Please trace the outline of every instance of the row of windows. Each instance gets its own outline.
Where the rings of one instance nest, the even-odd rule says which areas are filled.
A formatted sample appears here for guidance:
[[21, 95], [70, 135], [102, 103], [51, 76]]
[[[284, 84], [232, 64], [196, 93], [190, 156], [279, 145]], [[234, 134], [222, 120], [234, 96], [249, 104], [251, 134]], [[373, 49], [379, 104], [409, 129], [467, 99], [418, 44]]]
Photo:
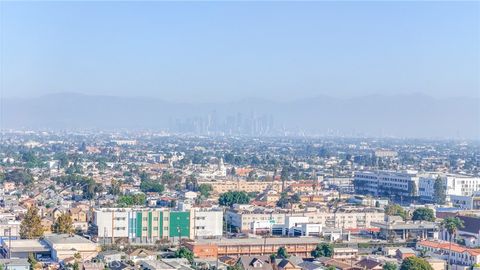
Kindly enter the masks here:
[[[148, 227], [143, 227], [142, 230], [144, 231], [148, 231]], [[155, 231], [158, 231], [159, 228], [157, 227], [153, 227], [154, 232]], [[168, 230], [170, 228], [168, 227], [164, 227], [164, 230]]]
[[[158, 221], [159, 220], [158, 217], [153, 217], [153, 221]], [[164, 217], [163, 219], [164, 221], [168, 221], [170, 219], [168, 217]], [[148, 217], [143, 217], [143, 221], [148, 221]]]

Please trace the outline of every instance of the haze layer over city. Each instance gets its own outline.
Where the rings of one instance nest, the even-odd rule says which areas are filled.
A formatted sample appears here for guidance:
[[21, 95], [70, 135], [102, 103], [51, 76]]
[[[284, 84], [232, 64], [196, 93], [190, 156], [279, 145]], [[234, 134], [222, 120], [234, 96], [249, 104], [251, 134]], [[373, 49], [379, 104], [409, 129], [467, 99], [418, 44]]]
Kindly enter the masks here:
[[340, 2], [276, 3], [254, 2], [140, 2], [26, 2], [4, 1], [2, 5], [2, 128], [70, 130], [149, 130], [206, 135], [299, 136], [395, 137], [449, 139], [478, 139], [480, 131], [479, 90], [480, 84], [478, 2]]
[[452, 270], [480, 270], [480, 2], [364, 1], [244, 1], [0, 1], [0, 270]]

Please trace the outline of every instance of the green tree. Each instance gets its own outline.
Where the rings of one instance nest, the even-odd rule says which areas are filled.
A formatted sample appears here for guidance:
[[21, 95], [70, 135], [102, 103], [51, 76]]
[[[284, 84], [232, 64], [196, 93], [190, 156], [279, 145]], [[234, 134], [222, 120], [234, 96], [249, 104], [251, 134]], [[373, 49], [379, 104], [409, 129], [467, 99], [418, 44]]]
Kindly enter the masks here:
[[114, 195], [115, 196], [119, 195], [121, 193], [121, 189], [120, 188], [122, 184], [122, 182], [114, 179], [111, 182], [111, 184], [109, 190], [110, 194]]
[[311, 256], [315, 258], [322, 257], [331, 257], [333, 254], [333, 245], [329, 243], [321, 243], [317, 245], [315, 249], [311, 251]]
[[404, 259], [401, 265], [400, 270], [433, 270], [432, 266], [428, 263], [425, 259], [417, 257], [409, 257], [405, 259]]
[[338, 269], [334, 266], [329, 266], [324, 270], [336, 270]]
[[37, 263], [38, 263], [33, 253], [29, 253], [28, 256], [28, 261], [30, 265], [30, 270], [36, 269], [37, 267]]
[[43, 236], [44, 231], [41, 223], [41, 219], [39, 215], [39, 211], [37, 207], [33, 206], [28, 209], [26, 214], [20, 225], [20, 237], [23, 239], [36, 239], [42, 236]]
[[185, 247], [180, 247], [175, 253], [175, 257], [178, 258], [183, 258], [187, 259], [190, 263], [192, 263], [194, 258], [194, 254], [188, 249]]
[[439, 175], [435, 180], [434, 185], [434, 197], [435, 203], [442, 205], [446, 203], [446, 190], [443, 182]]
[[68, 213], [62, 213], [57, 219], [53, 225], [53, 232], [61, 234], [68, 234], [73, 232], [74, 231], [72, 218], [71, 217]]
[[200, 195], [206, 198], [210, 197], [211, 193], [213, 190], [213, 189], [212, 185], [208, 184], [200, 184], [198, 188]]
[[117, 201], [117, 203], [121, 206], [126, 206], [141, 205], [145, 205], [146, 201], [146, 195], [142, 193], [137, 193], [139, 194], [128, 195], [124, 195], [119, 197]]
[[405, 221], [407, 217], [407, 213], [400, 205], [396, 204], [390, 204], [385, 207], [385, 215], [397, 216], [401, 216]]
[[280, 247], [279, 249], [278, 247], [277, 253], [277, 257], [285, 259], [289, 257], [287, 250], [285, 247]]
[[31, 174], [24, 170], [20, 169], [16, 169], [5, 173], [4, 180], [6, 181], [13, 182], [16, 184], [21, 184], [25, 186], [28, 186], [33, 184], [34, 180]]
[[464, 224], [462, 220], [457, 217], [446, 217], [441, 223], [441, 227], [447, 231], [449, 235], [449, 249], [448, 262], [447, 262], [450, 266], [451, 250], [452, 242], [459, 228], [463, 228]]
[[149, 180], [143, 180], [140, 185], [140, 190], [144, 192], [155, 192], [160, 193], [164, 192], [165, 188], [165, 186], [159, 182], [156, 182], [152, 180], [148, 179]]
[[433, 222], [435, 219], [434, 211], [431, 209], [424, 207], [420, 207], [422, 208], [418, 208], [413, 212], [412, 216], [412, 220], [429, 221]]
[[396, 264], [392, 262], [388, 262], [384, 264], [382, 268], [384, 270], [396, 270], [398, 269], [397, 264]]
[[219, 204], [225, 206], [230, 206], [230, 207], [235, 204], [246, 204], [250, 202], [250, 199], [247, 193], [242, 191], [228, 191], [228, 192], [221, 194], [219, 198]]
[[95, 198], [96, 194], [102, 191], [103, 190], [103, 186], [99, 183], [96, 183], [94, 179], [92, 178], [88, 178], [84, 180], [83, 185], [83, 197], [86, 199], [90, 199], [88, 200]]

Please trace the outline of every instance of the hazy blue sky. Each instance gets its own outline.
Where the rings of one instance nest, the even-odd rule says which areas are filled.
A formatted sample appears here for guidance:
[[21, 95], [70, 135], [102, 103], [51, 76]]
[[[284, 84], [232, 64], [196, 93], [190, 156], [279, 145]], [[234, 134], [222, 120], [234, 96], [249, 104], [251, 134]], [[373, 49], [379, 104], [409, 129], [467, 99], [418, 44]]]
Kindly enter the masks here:
[[298, 3], [276, 2], [186, 2], [182, 3], [162, 2], [2, 2], [2, 36], [3, 96], [38, 96], [46, 93], [73, 92], [126, 96], [153, 96], [169, 100], [202, 101], [220, 101], [251, 97], [285, 100], [316, 96], [323, 94], [344, 97], [383, 93], [388, 94], [406, 94], [417, 92], [438, 97], [462, 96], [479, 97], [480, 85], [480, 4], [476, 2], [306, 2]]

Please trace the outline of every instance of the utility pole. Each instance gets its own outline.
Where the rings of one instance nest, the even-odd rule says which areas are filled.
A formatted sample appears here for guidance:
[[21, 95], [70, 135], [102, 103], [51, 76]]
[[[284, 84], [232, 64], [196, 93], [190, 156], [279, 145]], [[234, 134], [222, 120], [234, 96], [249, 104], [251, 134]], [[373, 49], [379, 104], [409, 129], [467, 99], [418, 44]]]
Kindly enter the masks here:
[[13, 228], [9, 227], [9, 244], [8, 257], [10, 260], [11, 256], [11, 229]]

